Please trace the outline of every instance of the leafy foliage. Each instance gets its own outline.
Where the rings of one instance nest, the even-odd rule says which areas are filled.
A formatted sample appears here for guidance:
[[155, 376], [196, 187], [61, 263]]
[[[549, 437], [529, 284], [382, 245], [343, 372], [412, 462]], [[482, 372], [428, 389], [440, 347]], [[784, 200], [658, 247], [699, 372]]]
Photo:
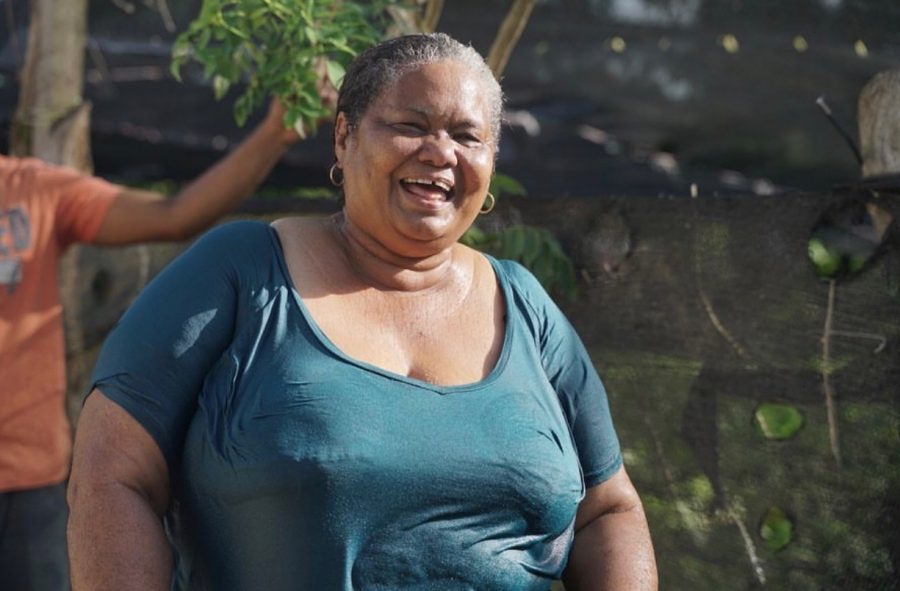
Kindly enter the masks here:
[[490, 181], [489, 191], [498, 199], [505, 195], [525, 196], [527, 192], [524, 186], [517, 180], [507, 175], [500, 173], [495, 173]]
[[578, 293], [573, 263], [562, 249], [559, 243], [549, 230], [533, 226], [516, 224], [495, 232], [486, 232], [474, 226], [460, 240], [465, 244], [500, 258], [516, 260], [532, 271], [537, 278], [548, 291], [557, 290], [572, 298]]
[[322, 103], [317, 89], [318, 69], [324, 68], [335, 87], [339, 86], [347, 66], [355, 55], [382, 38], [384, 7], [391, 2], [380, 0], [365, 3], [339, 0], [204, 0], [200, 13], [173, 45], [172, 73], [178, 79], [185, 63], [192, 59], [202, 65], [206, 78], [211, 79], [215, 97], [221, 100], [237, 82], [247, 83], [234, 105], [234, 116], [239, 125], [243, 125], [252, 111], [273, 96], [278, 96], [286, 107], [285, 124], [290, 127], [301, 123], [313, 130], [317, 121], [329, 113]]
[[[531, 271], [548, 291], [558, 290], [573, 299], [577, 294], [577, 283], [573, 264], [551, 232], [543, 228], [520, 224], [515, 224], [497, 231], [487, 231], [473, 225], [461, 238], [462, 243], [500, 258], [518, 261]], [[506, 196], [526, 196], [526, 189], [519, 181], [507, 175], [495, 172], [490, 183], [489, 190], [498, 200]]]

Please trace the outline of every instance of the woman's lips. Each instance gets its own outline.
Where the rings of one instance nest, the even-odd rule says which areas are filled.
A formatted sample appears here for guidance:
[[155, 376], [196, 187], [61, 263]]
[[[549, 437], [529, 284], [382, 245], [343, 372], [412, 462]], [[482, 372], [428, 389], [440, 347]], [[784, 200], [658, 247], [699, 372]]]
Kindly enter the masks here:
[[432, 206], [439, 206], [450, 202], [452, 198], [452, 190], [450, 184], [443, 181], [419, 180], [404, 179], [401, 183], [402, 188], [409, 194], [413, 196], [418, 202]]

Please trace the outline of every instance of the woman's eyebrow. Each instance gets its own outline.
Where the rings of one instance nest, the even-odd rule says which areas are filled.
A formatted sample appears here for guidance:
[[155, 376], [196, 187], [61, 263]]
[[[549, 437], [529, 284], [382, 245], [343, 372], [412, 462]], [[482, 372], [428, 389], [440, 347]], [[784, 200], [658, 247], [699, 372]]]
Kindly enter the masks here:
[[[435, 111], [426, 108], [410, 106], [389, 105], [390, 110], [398, 113], [409, 114], [414, 114], [425, 119], [432, 119], [435, 115]], [[453, 122], [453, 127], [458, 129], [460, 128], [479, 129], [484, 125], [480, 122], [470, 118], [464, 118]]]
[[433, 113], [427, 109], [415, 107], [399, 105], [388, 105], [389, 110], [392, 111], [405, 114], [410, 113], [418, 115], [425, 118], [431, 117]]
[[480, 129], [486, 126], [479, 122], [475, 120], [469, 119], [464, 119], [458, 122], [453, 126], [458, 129]]

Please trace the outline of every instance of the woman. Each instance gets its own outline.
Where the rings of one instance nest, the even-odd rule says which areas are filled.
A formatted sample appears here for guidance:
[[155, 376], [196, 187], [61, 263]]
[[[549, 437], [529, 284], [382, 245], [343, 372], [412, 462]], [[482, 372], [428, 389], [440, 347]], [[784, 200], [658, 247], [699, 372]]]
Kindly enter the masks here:
[[[70, 544], [74, 589], [167, 589], [250, 589], [437, 589], [546, 590], [563, 571], [568, 589], [655, 589], [655, 565], [643, 510], [623, 467], [601, 383], [573, 330], [530, 274], [514, 263], [494, 260], [456, 243], [485, 204], [497, 149], [502, 101], [501, 89], [478, 54], [443, 34], [401, 37], [362, 53], [348, 70], [338, 100], [332, 180], [344, 188], [343, 212], [328, 219], [282, 219], [269, 226], [250, 221], [227, 225], [210, 232], [150, 285], [108, 339], [94, 374], [95, 389], [81, 413], [70, 492]], [[174, 565], [167, 535], [176, 548]]]

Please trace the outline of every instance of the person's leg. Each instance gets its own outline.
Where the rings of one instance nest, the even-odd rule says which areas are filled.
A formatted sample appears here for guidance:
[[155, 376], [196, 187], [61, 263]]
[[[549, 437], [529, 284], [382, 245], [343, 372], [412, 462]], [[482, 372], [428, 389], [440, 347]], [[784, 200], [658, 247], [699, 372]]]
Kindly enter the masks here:
[[65, 591], [69, 589], [68, 562], [66, 547], [66, 533], [67, 509], [64, 483], [53, 486], [30, 490], [0, 493], [0, 580], [2, 589], [10, 591]]

